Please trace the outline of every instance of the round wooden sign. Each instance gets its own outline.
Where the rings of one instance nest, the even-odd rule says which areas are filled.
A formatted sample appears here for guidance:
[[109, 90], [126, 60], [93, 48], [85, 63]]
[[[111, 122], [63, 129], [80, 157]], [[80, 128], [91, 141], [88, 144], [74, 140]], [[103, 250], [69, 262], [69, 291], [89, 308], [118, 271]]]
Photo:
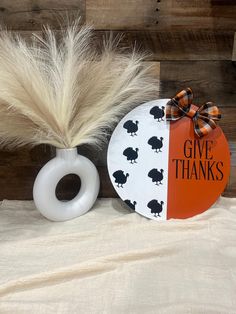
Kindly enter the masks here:
[[230, 154], [227, 141], [219, 125], [206, 136], [200, 138], [195, 135], [192, 120], [188, 117], [184, 117], [175, 122], [168, 122], [165, 118], [165, 107], [169, 99], [161, 99], [146, 103], [133, 109], [119, 122], [112, 135], [108, 148], [108, 170], [111, 181], [118, 195], [134, 210], [144, 216], [152, 219], [163, 220], [174, 218], [187, 218], [201, 213], [210, 207], [217, 199], [223, 191], [227, 183], [230, 170]]

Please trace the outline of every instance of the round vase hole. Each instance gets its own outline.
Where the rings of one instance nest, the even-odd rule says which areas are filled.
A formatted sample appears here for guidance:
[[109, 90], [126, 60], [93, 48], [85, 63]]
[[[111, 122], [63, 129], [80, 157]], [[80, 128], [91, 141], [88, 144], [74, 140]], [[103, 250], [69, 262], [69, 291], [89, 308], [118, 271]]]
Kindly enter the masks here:
[[79, 192], [80, 190], [81, 185], [81, 181], [79, 176], [75, 174], [70, 174], [66, 175], [60, 179], [56, 187], [55, 193], [58, 200], [69, 201], [75, 198]]

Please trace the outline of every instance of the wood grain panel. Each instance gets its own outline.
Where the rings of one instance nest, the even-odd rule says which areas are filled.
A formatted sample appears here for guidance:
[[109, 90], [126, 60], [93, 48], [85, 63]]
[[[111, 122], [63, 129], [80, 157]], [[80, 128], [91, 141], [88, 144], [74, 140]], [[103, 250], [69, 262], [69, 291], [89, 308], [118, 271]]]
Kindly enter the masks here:
[[236, 5], [235, 1], [229, 1], [195, 0], [191, 1], [185, 0], [167, 0], [163, 1], [160, 1], [158, 5], [159, 10], [158, 13], [158, 28], [161, 29], [184, 29], [188, 28], [199, 29], [219, 29], [236, 30], [235, 15], [236, 17]]
[[78, 16], [78, 13], [81, 17], [81, 23], [85, 22], [85, 0], [66, 0], [62, 1], [56, 0], [1, 0], [0, 5], [0, 21], [7, 25], [8, 28], [16, 30], [40, 30], [43, 24], [50, 24], [53, 28], [58, 28], [60, 19], [68, 14], [72, 16]]
[[[113, 37], [122, 36], [120, 43], [120, 47], [128, 47], [130, 48], [135, 46], [141, 50], [148, 51], [151, 55], [146, 59], [155, 61], [168, 60], [232, 60], [232, 55], [234, 39], [234, 31], [215, 31], [209, 30], [205, 31], [199, 30], [184, 30], [182, 31], [113, 31]], [[110, 31], [100, 31], [98, 30], [94, 32], [94, 39], [95, 45], [100, 45], [105, 37], [109, 35]], [[20, 33], [26, 38], [30, 38], [32, 35], [32, 31], [21, 31]]]
[[234, 37], [233, 51], [232, 54], [232, 60], [235, 64], [236, 60], [236, 34], [235, 32]]
[[236, 30], [235, 16], [236, 12], [236, 3], [232, 1], [228, 2], [229, 1], [195, 0], [191, 1], [187, 0], [168, 0], [154, 1], [150, 0], [126, 1], [125, 0], [119, 1], [113, 0], [109, 1], [95, 0], [86, 0], [86, 10], [87, 22], [92, 22], [97, 29], [158, 29], [173, 30], [190, 28], [193, 29], [199, 29], [203, 28], [208, 29], [217, 29]]
[[97, 29], [120, 29], [124, 30], [129, 29], [140, 29], [156, 27], [157, 15], [158, 12], [156, 10], [157, 6], [156, 1], [150, 0], [129, 0], [131, 1], [123, 0], [118, 1], [116, 0], [105, 1], [101, 0], [86, 0], [86, 22], [91, 23]]
[[0, 5], [0, 19], [13, 29], [30, 30], [40, 30], [42, 23], [50, 23], [53, 27], [58, 28], [58, 24], [57, 19], [58, 15], [64, 16], [67, 14], [72, 15], [78, 15], [78, 13], [82, 16], [82, 20], [93, 24], [96, 29], [141, 30], [163, 30], [196, 29], [236, 30], [235, 16], [236, 12], [236, 1], [196, 0], [191, 1], [187, 0], [129, 0], [131, 1], [123, 0], [118, 1], [114, 0], [107, 1], [101, 0], [11, 0], [1, 0]]
[[161, 62], [161, 74], [162, 90], [161, 94], [162, 98], [174, 95], [178, 91], [189, 86], [193, 89], [195, 99], [196, 103], [201, 103], [210, 100], [214, 101], [222, 107], [235, 107], [236, 103], [236, 70], [231, 61], [177, 61], [179, 62], [171, 61]]
[[226, 197], [236, 197], [236, 167], [234, 166], [232, 166], [230, 172], [230, 176], [228, 184], [223, 194], [222, 195]]
[[231, 159], [231, 169], [229, 182], [227, 188], [224, 193], [225, 196], [234, 197], [236, 197], [236, 142], [232, 142], [234, 143], [230, 143]]

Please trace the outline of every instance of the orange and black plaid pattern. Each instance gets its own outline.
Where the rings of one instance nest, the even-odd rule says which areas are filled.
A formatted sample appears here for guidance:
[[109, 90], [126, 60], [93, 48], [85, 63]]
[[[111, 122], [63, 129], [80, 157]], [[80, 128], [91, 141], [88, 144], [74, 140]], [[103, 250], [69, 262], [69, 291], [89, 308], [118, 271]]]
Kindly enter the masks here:
[[210, 102], [206, 103], [200, 107], [198, 107], [192, 103], [193, 99], [193, 94], [192, 89], [188, 88], [180, 92], [166, 104], [166, 119], [170, 121], [174, 121], [186, 116], [190, 117], [193, 120], [195, 133], [200, 137], [207, 135], [210, 131], [216, 127], [216, 122], [222, 117], [218, 108], [214, 103]]

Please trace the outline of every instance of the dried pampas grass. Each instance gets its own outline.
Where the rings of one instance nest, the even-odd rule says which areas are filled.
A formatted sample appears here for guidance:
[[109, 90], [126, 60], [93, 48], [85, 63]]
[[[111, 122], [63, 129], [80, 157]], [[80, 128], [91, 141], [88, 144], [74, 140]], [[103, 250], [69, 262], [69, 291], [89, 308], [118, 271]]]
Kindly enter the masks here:
[[47, 143], [59, 148], [68, 148], [77, 146], [85, 143], [99, 145], [106, 136], [107, 132], [130, 107], [152, 99], [158, 95], [158, 81], [149, 73], [150, 69], [142, 65], [143, 57], [135, 52], [129, 53], [119, 52], [110, 39], [106, 42], [101, 55], [97, 54], [91, 45], [92, 32], [89, 27], [78, 28], [78, 23], [76, 22], [63, 32], [59, 41], [56, 40], [55, 35], [48, 27], [44, 39], [36, 36], [32, 42], [28, 43], [23, 39], [8, 32], [1, 32], [0, 39], [0, 145], [12, 148], [24, 145], [37, 145], [41, 143]]

